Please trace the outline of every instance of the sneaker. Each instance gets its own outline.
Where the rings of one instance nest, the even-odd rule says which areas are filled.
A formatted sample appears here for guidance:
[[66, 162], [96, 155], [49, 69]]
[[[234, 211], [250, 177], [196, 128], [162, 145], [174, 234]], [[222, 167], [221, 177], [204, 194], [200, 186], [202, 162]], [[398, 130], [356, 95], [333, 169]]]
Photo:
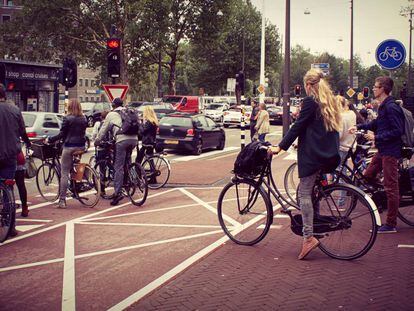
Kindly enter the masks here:
[[386, 224], [383, 225], [379, 227], [377, 232], [380, 234], [385, 233], [397, 233], [396, 227], [390, 226]]
[[310, 252], [320, 244], [319, 240], [312, 236], [313, 237], [308, 238], [303, 241], [303, 244], [301, 252], [298, 257], [299, 260], [301, 260], [305, 258]]
[[64, 199], [60, 199], [58, 203], [58, 208], [65, 209], [67, 207], [66, 204], [66, 200]]

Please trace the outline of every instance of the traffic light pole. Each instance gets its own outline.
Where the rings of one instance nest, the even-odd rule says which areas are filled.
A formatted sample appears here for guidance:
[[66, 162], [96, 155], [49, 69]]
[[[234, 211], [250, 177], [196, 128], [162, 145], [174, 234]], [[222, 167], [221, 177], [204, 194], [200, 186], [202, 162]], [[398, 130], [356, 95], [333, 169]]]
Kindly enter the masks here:
[[282, 117], [283, 123], [283, 137], [288, 133], [290, 123], [289, 116], [290, 107], [289, 103], [290, 99], [290, 89], [289, 85], [290, 77], [290, 0], [286, 0], [286, 11], [285, 42], [285, 53], [284, 57], [285, 61], [284, 65], [283, 84], [283, 119]]

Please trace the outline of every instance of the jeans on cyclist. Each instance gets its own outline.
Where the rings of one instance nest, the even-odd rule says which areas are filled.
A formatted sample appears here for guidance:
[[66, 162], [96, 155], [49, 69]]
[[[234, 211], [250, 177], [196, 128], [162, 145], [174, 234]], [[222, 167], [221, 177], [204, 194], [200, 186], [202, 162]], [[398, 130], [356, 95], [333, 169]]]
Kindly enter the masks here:
[[124, 167], [127, 156], [130, 156], [132, 150], [137, 144], [137, 140], [133, 139], [127, 139], [116, 143], [115, 152], [115, 158], [114, 167], [115, 173], [114, 180], [115, 194], [113, 202], [115, 206], [119, 202], [122, 197], [121, 192], [124, 180]]
[[386, 224], [392, 227], [395, 227], [397, 223], [397, 218], [398, 210], [400, 202], [399, 194], [398, 165], [398, 158], [391, 156], [387, 156], [381, 155], [377, 153], [372, 159], [370, 164], [364, 174], [365, 178], [369, 181], [375, 182], [375, 179], [379, 172], [383, 169], [384, 180], [383, 178], [384, 188], [387, 199], [387, 208], [388, 210], [387, 215]]
[[303, 238], [309, 238], [313, 236], [313, 230], [314, 210], [312, 200], [312, 194], [316, 179], [319, 173], [319, 171], [309, 176], [301, 178], [300, 179], [299, 187], [298, 192], [298, 196], [299, 206], [301, 210], [303, 226]]
[[[83, 147], [65, 147], [62, 149], [61, 164], [61, 171], [62, 175], [60, 181], [60, 194], [59, 192], [60, 201], [64, 201], [66, 198], [67, 191], [69, 178], [69, 174], [71, 170], [73, 163], [73, 153], [77, 151], [83, 151], [86, 149]], [[64, 207], [63, 205], [59, 207]]]

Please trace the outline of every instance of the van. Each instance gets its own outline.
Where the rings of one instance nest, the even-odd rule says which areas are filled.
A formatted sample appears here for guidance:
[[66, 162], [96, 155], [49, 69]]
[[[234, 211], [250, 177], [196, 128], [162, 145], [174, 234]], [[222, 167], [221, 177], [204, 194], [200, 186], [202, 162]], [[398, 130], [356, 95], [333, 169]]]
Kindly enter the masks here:
[[197, 96], [171, 95], [166, 95], [165, 97], [164, 95], [162, 102], [172, 104], [174, 108], [176, 111], [192, 113], [199, 113], [201, 109], [200, 104], [199, 97]]

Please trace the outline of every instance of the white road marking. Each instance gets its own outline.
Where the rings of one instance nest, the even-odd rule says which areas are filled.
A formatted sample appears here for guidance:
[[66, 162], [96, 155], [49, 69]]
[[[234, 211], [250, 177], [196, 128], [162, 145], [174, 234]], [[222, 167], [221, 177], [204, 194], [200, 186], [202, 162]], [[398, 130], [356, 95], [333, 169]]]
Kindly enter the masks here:
[[219, 225], [193, 225], [173, 224], [164, 224], [144, 223], [114, 223], [94, 222], [79, 222], [75, 224], [88, 225], [100, 225], [121, 226], [128, 226], [149, 227], [161, 227], [182, 228], [221, 228], [221, 226]]
[[64, 264], [63, 278], [62, 297], [62, 310], [76, 310], [76, 304], [75, 281], [75, 250], [74, 223], [69, 221], [66, 225], [65, 247]]
[[23, 218], [16, 218], [16, 221], [23, 222], [40, 222], [45, 223], [43, 222], [48, 223], [53, 222], [53, 220], [47, 220], [39, 219]]
[[293, 153], [289, 153], [286, 157], [283, 158], [283, 160], [295, 160], [296, 162], [297, 158], [297, 154]]
[[16, 230], [21, 232], [25, 232], [31, 230], [44, 226], [45, 225], [16, 225]]
[[[192, 199], [200, 204], [213, 213], [217, 215], [217, 209], [213, 208], [213, 207], [190, 192], [186, 190], [183, 188], [179, 188], [180, 191], [191, 198]], [[223, 219], [235, 226], [239, 226], [241, 224], [240, 223], [228, 216], [224, 214], [221, 215], [223, 215]]]
[[399, 248], [414, 248], [414, 245], [399, 244], [398, 247]]
[[184, 162], [199, 159], [210, 156], [224, 153], [229, 151], [233, 151], [234, 150], [239, 149], [239, 147], [227, 147], [222, 150], [213, 151], [204, 153], [200, 155], [196, 156], [188, 156], [177, 158], [172, 160], [172, 162]]
[[11, 271], [16, 270], [28, 268], [55, 263], [63, 262], [64, 260], [64, 258], [59, 258], [51, 260], [37, 262], [33, 263], [23, 264], [15, 266], [11, 266], [2, 268], [0, 268], [0, 273], [3, 272]]
[[[271, 224], [270, 229], [280, 229], [284, 226], [280, 225], [272, 225]], [[261, 225], [260, 225], [256, 228], [259, 229], [264, 229], [265, 227], [265, 225], [263, 224]]]
[[284, 214], [278, 214], [273, 217], [275, 218], [280, 218], [281, 219], [290, 218], [288, 215]]
[[[57, 193], [52, 193], [48, 192], [50, 193], [44, 193], [43, 195], [47, 197], [52, 197], [57, 195]], [[43, 197], [39, 194], [34, 197]]]

